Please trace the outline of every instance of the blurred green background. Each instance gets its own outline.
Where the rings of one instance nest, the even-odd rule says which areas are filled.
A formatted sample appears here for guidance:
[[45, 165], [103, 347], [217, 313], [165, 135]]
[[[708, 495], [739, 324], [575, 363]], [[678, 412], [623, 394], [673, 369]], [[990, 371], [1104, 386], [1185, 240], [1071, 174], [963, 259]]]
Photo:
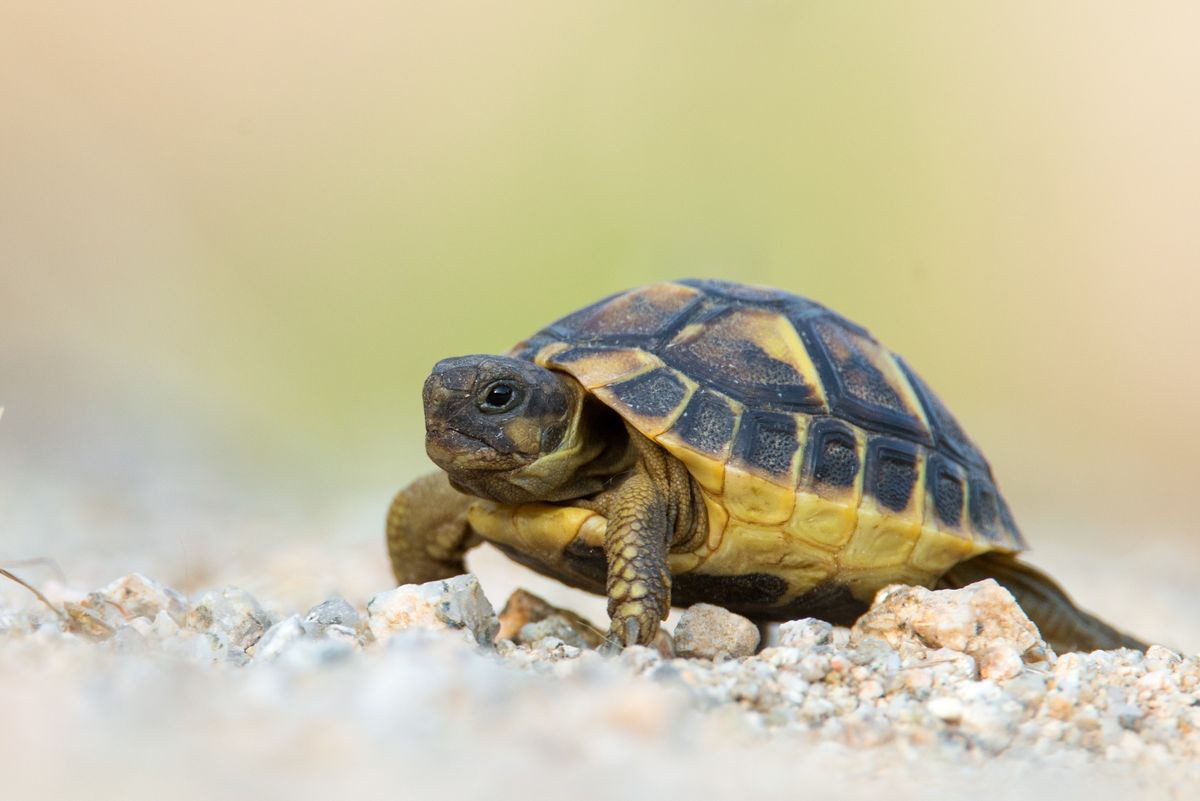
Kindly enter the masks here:
[[[983, 447], [1043, 563], [1076, 576], [1096, 606], [1148, 603], [1151, 626], [1176, 603], [1150, 585], [1194, 583], [1200, 338], [1194, 307], [1200, 284], [1200, 6], [1193, 3], [660, 3], [472, 3], [11, 3], [0, 13], [0, 405], [0, 559], [47, 554], [71, 563], [117, 552], [129, 563], [162, 544], [189, 564], [215, 558], [224, 541], [276, 543], [268, 528], [382, 561], [378, 523], [392, 490], [425, 469], [418, 388], [433, 361], [462, 352], [501, 351], [543, 324], [610, 291], [668, 277], [711, 276], [779, 286], [819, 300], [867, 326], [927, 377]], [[1119, 576], [1141, 564], [1150, 580], [1112, 595], [1100, 582]]]

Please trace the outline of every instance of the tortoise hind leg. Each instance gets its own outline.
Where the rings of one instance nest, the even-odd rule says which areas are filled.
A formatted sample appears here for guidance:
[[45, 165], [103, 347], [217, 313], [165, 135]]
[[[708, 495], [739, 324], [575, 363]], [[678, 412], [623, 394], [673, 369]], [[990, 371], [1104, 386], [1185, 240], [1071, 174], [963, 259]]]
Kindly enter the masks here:
[[957, 588], [991, 577], [1011, 592], [1025, 612], [1038, 627], [1044, 639], [1058, 652], [1105, 650], [1124, 648], [1145, 650], [1146, 644], [1117, 630], [1076, 606], [1062, 588], [1046, 574], [1010, 555], [998, 553], [987, 553], [956, 565], [942, 577], [936, 588]]
[[390, 506], [387, 518], [387, 544], [394, 575], [399, 584], [421, 583], [449, 578], [466, 572], [464, 558], [466, 551], [483, 541], [470, 529], [467, 519], [467, 511], [472, 499], [452, 488], [445, 472], [439, 471], [419, 478], [398, 493]]

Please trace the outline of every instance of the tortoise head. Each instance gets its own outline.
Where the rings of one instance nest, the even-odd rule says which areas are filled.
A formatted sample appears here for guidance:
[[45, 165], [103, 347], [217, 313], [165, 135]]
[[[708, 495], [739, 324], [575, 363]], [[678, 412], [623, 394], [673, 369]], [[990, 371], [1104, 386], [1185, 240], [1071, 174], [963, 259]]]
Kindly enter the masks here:
[[505, 503], [558, 500], [575, 464], [571, 456], [579, 454], [579, 424], [585, 391], [573, 379], [526, 361], [501, 356], [471, 355], [438, 361], [424, 385], [423, 395], [426, 423], [426, 450], [431, 459], [448, 474], [453, 484], [463, 492]]

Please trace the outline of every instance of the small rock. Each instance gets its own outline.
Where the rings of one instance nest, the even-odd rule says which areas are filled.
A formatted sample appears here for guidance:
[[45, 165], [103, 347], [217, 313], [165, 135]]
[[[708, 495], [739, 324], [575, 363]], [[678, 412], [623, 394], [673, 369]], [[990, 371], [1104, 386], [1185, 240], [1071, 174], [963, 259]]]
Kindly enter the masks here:
[[996, 753], [1010, 745], [1017, 732], [1018, 724], [1022, 715], [1022, 706], [1015, 701], [1006, 698], [997, 685], [990, 681], [966, 682], [959, 692], [963, 704], [960, 716], [960, 724], [965, 732], [969, 733], [974, 741], [988, 751]]
[[362, 621], [358, 611], [350, 604], [342, 598], [333, 598], [311, 608], [306, 614], [303, 621], [306, 630], [311, 634], [318, 633], [330, 626], [341, 626], [353, 630], [358, 629]]
[[775, 668], [796, 666], [806, 654], [802, 649], [780, 646], [774, 646], [763, 650], [758, 653], [758, 657]]
[[116, 653], [127, 654], [131, 655], [144, 653], [148, 647], [145, 637], [134, 627], [126, 625], [118, 627], [104, 644], [110, 650]]
[[152, 627], [154, 636], [161, 640], [175, 635], [179, 632], [180, 628], [177, 621], [169, 615], [167, 611], [163, 610], [156, 615], [152, 623]]
[[799, 662], [798, 671], [803, 679], [809, 682], [821, 681], [830, 673], [832, 666], [830, 657], [823, 654], [810, 654], [803, 657]]
[[929, 701], [928, 705], [929, 713], [940, 719], [949, 723], [955, 723], [961, 720], [963, 712], [963, 705], [961, 701], [956, 698], [948, 696], [940, 696]]
[[978, 676], [978, 668], [976, 660], [972, 656], [949, 649], [944, 648], [926, 652], [926, 658], [924, 662], [914, 664], [929, 667], [937, 685], [973, 680]]
[[903, 686], [911, 692], [920, 694], [931, 689], [933, 684], [933, 672], [926, 668], [911, 668], [903, 671], [902, 675]]
[[216, 640], [218, 645], [243, 652], [256, 643], [271, 625], [271, 619], [252, 595], [235, 587], [228, 587], [218, 592], [213, 590], [202, 595], [186, 616], [186, 625], [190, 630], [211, 634]]
[[383, 640], [399, 632], [414, 628], [419, 628], [439, 630], [449, 627], [438, 615], [436, 603], [439, 596], [441, 582], [432, 582], [432, 592], [426, 593], [422, 592], [423, 585], [402, 585], [394, 589], [373, 596], [367, 604], [369, 629], [377, 640]]
[[544, 660], [551, 662], [556, 662], [566, 659], [573, 659], [579, 656], [584, 649], [567, 644], [556, 637], [548, 636], [532, 644], [531, 651]]
[[883, 696], [884, 692], [883, 686], [879, 681], [872, 679], [868, 679], [859, 686], [858, 697], [863, 700], [868, 701], [874, 700]]
[[182, 594], [160, 583], [138, 573], [133, 573], [120, 578], [102, 588], [99, 593], [116, 606], [128, 617], [144, 617], [152, 620], [161, 612], [165, 612], [177, 623], [183, 623], [187, 612], [186, 599]]
[[[325, 639], [343, 643], [349, 646], [353, 649], [361, 644], [358, 630], [339, 624], [331, 624], [322, 630]], [[306, 624], [306, 632], [311, 633]]]
[[124, 625], [126, 619], [119, 609], [100, 593], [92, 592], [79, 602], [68, 601], [63, 603], [63, 609], [70, 622], [70, 630], [96, 640], [102, 640], [112, 636], [115, 631]]
[[619, 657], [620, 661], [636, 673], [643, 673], [661, 664], [662, 658], [658, 651], [645, 646], [633, 645], [622, 649]]
[[498, 616], [499, 626], [497, 638], [517, 641], [521, 629], [529, 623], [535, 623], [555, 614], [558, 610], [546, 600], [519, 587], [510, 596]]
[[270, 661], [278, 658], [281, 654], [295, 643], [305, 638], [306, 634], [305, 626], [298, 615], [293, 615], [270, 627], [256, 643], [253, 650], [253, 655], [256, 660]]
[[713, 659], [723, 655], [735, 658], [742, 658], [752, 656], [759, 642], [759, 632], [756, 626], [748, 619], [717, 606], [706, 604], [696, 604], [683, 613], [676, 627], [673, 638], [676, 653], [680, 656]]
[[1118, 724], [1122, 729], [1133, 730], [1137, 729], [1143, 717], [1142, 710], [1136, 705], [1124, 703], [1119, 703], [1109, 709], [1109, 713], [1116, 718]]
[[1168, 669], [1182, 662], [1182, 657], [1178, 654], [1163, 646], [1159, 645], [1152, 645], [1145, 651], [1145, 662], [1148, 670], [1154, 671], [1155, 670]]
[[1005, 692], [1016, 701], [1030, 708], [1035, 708], [1040, 705], [1046, 694], [1049, 677], [1045, 674], [1029, 671], [1023, 671], [1020, 675], [1004, 684]]
[[519, 631], [516, 639], [518, 643], [531, 645], [545, 638], [550, 637], [556, 638], [563, 643], [578, 648], [587, 648], [588, 644], [584, 637], [576, 630], [566, 618], [558, 614], [554, 614], [535, 622], [526, 623]]
[[499, 629], [499, 622], [475, 575], [465, 574], [450, 579], [402, 586], [374, 596], [368, 604], [369, 626], [376, 639], [384, 639], [400, 631], [415, 627], [429, 629], [455, 629], [468, 631], [479, 645], [490, 645]]
[[778, 628], [779, 646], [797, 648], [808, 650], [820, 645], [825, 645], [830, 642], [833, 629], [832, 623], [812, 618], [806, 618], [783, 623]]
[[[586, 647], [597, 648], [604, 643], [604, 633], [585, 618], [571, 611], [558, 608], [534, 594], [520, 588], [512, 593], [498, 617], [500, 626], [496, 639], [518, 640], [521, 630], [530, 623], [538, 623], [552, 617], [562, 618], [575, 632], [574, 637], [582, 639]], [[564, 638], [567, 643], [572, 641]]]
[[855, 665], [868, 666], [874, 670], [884, 674], [894, 673], [899, 669], [901, 660], [899, 654], [885, 641], [877, 637], [869, 636], [860, 639], [854, 648], [847, 655]]
[[932, 591], [922, 587], [892, 585], [879, 592], [871, 609], [858, 620], [852, 629], [852, 640], [857, 641], [869, 636], [882, 638], [896, 648], [912, 643], [931, 648], [946, 648], [972, 656], [980, 664], [991, 651], [989, 666], [1000, 674], [1013, 673], [1012, 656], [1025, 663], [1043, 661], [1050, 652], [1035, 626], [1021, 609], [1011, 594], [992, 579], [987, 579], [957, 590]]
[[1020, 674], [1024, 667], [1024, 663], [1019, 652], [1013, 647], [1009, 645], [996, 645], [989, 648], [977, 657], [977, 661], [981, 678], [996, 681], [1004, 681], [1014, 678]]
[[1047, 715], [1052, 718], [1065, 721], [1071, 718], [1075, 705], [1072, 699], [1057, 691], [1052, 691], [1045, 696], [1043, 705]]

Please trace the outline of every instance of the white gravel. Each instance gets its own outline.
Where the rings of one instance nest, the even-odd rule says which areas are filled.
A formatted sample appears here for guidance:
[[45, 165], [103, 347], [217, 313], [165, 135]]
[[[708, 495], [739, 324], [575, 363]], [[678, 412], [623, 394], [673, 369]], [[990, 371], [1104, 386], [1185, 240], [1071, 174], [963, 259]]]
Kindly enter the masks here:
[[987, 581], [956, 592], [890, 591], [853, 631], [804, 620], [781, 626], [773, 645], [748, 658], [684, 659], [639, 646], [612, 658], [565, 640], [572, 626], [559, 615], [550, 627], [523, 626], [536, 643], [488, 642], [498, 628], [493, 608], [473, 576], [382, 592], [366, 603], [332, 598], [308, 610], [287, 610], [231, 587], [187, 598], [142, 576], [129, 576], [89, 594], [59, 593], [66, 620], [34, 601], [0, 608], [0, 754], [4, 799], [171, 797], [407, 798], [432, 792], [488, 798], [613, 797], [914, 799], [956, 793], [976, 798], [1194, 798], [1200, 771], [1200, 662], [1164, 649], [1055, 655], [1039, 641], [1005, 591]]

